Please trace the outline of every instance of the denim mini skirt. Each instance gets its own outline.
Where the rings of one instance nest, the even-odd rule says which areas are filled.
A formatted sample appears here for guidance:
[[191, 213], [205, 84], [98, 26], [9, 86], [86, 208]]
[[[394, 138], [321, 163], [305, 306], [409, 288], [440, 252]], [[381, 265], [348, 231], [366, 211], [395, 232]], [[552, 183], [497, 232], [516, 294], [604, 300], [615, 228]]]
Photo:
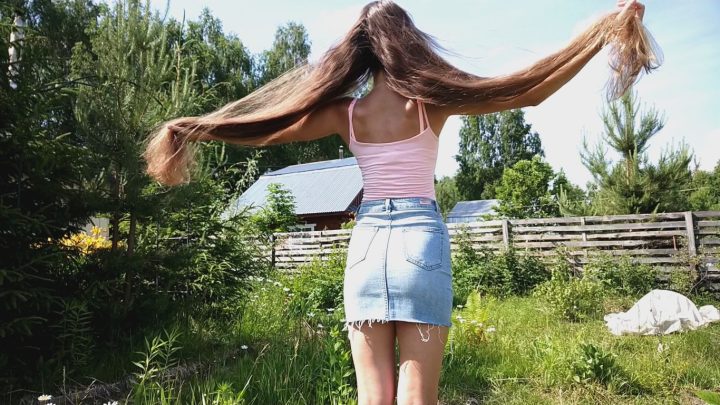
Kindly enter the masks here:
[[345, 330], [352, 324], [360, 328], [365, 321], [371, 326], [373, 322], [403, 321], [450, 327], [453, 296], [449, 233], [440, 213], [436, 201], [428, 198], [413, 197], [409, 198], [390, 198], [362, 202], [357, 210], [355, 226], [352, 231], [348, 247], [343, 289], [345, 313], [346, 317]]

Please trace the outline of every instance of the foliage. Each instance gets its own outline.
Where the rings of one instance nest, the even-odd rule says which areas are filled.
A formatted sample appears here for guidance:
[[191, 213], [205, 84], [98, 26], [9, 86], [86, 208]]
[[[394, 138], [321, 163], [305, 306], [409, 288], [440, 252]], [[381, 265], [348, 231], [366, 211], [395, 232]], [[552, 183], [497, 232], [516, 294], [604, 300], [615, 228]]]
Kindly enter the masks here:
[[697, 391], [695, 392], [696, 396], [706, 402], [709, 405], [720, 405], [720, 393], [715, 392], [711, 391]]
[[297, 217], [294, 212], [295, 208], [294, 197], [291, 192], [278, 183], [270, 183], [267, 187], [267, 196], [265, 204], [261, 209], [252, 216], [252, 220], [261, 236], [266, 240], [270, 240], [271, 235], [276, 232], [287, 232], [291, 226], [297, 223]]
[[342, 305], [343, 295], [343, 285], [346, 256], [346, 250], [337, 248], [332, 251], [324, 260], [318, 257], [314, 258], [310, 263], [299, 266], [294, 275], [290, 276], [287, 282], [294, 294], [293, 307], [297, 313], [304, 313], [308, 311], [324, 311], [329, 308], [337, 308]]
[[0, 48], [7, 49], [15, 15], [22, 16], [26, 24], [24, 42], [15, 44], [21, 53], [12, 87], [7, 74], [8, 52], [0, 52], [0, 66], [4, 66], [0, 75], [0, 258], [0, 282], [2, 289], [0, 296], [0, 346], [13, 349], [0, 352], [0, 391], [9, 386], [31, 383], [43, 367], [41, 358], [49, 358], [55, 339], [47, 334], [48, 327], [59, 322], [59, 313], [63, 308], [63, 283], [57, 281], [57, 275], [66, 270], [75, 271], [79, 253], [66, 250], [48, 240], [55, 241], [77, 232], [92, 214], [100, 197], [86, 182], [94, 173], [92, 155], [82, 145], [75, 131], [75, 121], [72, 111], [72, 83], [67, 77], [69, 66], [69, 49], [76, 43], [88, 43], [85, 27], [98, 16], [98, 6], [80, 1], [30, 1], [0, 2]]
[[[654, 165], [649, 162], [647, 155], [650, 140], [664, 127], [664, 120], [653, 108], [641, 112], [634, 92], [628, 92], [620, 100], [610, 103], [602, 116], [605, 129], [604, 142], [621, 157], [614, 163], [607, 158], [605, 148], [600, 144], [593, 150], [585, 143], [585, 150], [581, 155], [583, 163], [593, 176], [590, 194], [590, 206], [579, 210], [594, 215], [630, 214], [683, 211], [688, 208], [687, 191], [691, 178], [689, 165], [692, 160], [692, 154], [686, 145], [666, 151]], [[562, 203], [564, 212], [573, 212], [573, 205]]]
[[501, 297], [513, 294], [521, 295], [530, 292], [535, 286], [549, 278], [550, 274], [542, 262], [530, 256], [521, 255], [512, 247], [504, 251], [496, 253], [487, 249], [476, 250], [473, 246], [470, 234], [465, 227], [461, 227], [456, 237], [458, 248], [452, 258], [454, 304], [464, 304], [471, 292], [475, 290], [483, 294], [488, 294]]
[[353, 218], [341, 224], [341, 229], [347, 230], [351, 230], [356, 224], [356, 220]]
[[591, 277], [580, 277], [574, 273], [574, 269], [569, 259], [567, 252], [561, 250], [556, 254], [555, 263], [551, 271], [552, 275], [550, 279], [537, 286], [533, 292], [533, 295], [542, 299], [552, 314], [574, 322], [595, 319], [601, 314], [603, 307], [603, 302], [605, 291], [601, 282]]
[[533, 218], [559, 216], [559, 212], [556, 204], [550, 192], [550, 183], [555, 175], [551, 166], [536, 155], [530, 160], [520, 160], [511, 167], [506, 168], [496, 189], [496, 196], [500, 201], [499, 205], [495, 210], [502, 216], [513, 218]]
[[679, 267], [681, 268], [676, 268], [671, 271], [668, 277], [667, 284], [667, 288], [684, 295], [689, 295], [693, 293], [697, 293], [698, 281], [698, 276], [697, 271], [688, 267]]
[[690, 209], [694, 211], [720, 211], [720, 162], [718, 162], [712, 172], [708, 172], [701, 170], [694, 170], [692, 177], [692, 181], [690, 187], [691, 192], [689, 198]]
[[326, 345], [325, 352], [328, 354], [322, 368], [321, 381], [319, 391], [324, 394], [335, 403], [342, 404], [351, 403], [357, 395], [356, 391], [355, 370], [353, 366], [350, 345], [345, 333], [341, 331], [342, 324], [338, 322], [334, 322], [328, 329], [328, 336], [322, 341]]
[[462, 118], [463, 125], [460, 131], [460, 142], [459, 153], [455, 157], [459, 165], [459, 170], [456, 176], [457, 187], [463, 200], [473, 200], [495, 198], [495, 186], [500, 181], [504, 169], [512, 166], [520, 160], [528, 160], [537, 155], [544, 156], [539, 135], [531, 130], [531, 126], [525, 122], [523, 110], [517, 109], [479, 116], [468, 116]]
[[[290, 22], [277, 29], [272, 47], [260, 55], [258, 59], [258, 85], [264, 84], [293, 68], [307, 63], [311, 44], [308, 38], [307, 30], [302, 25]], [[262, 163], [270, 167], [280, 168], [289, 165], [337, 158], [339, 147], [345, 144], [337, 134], [309, 142], [294, 142], [270, 147]], [[352, 154], [349, 150], [345, 150], [345, 158]]]
[[[231, 196], [226, 191], [240, 192], [257, 174], [257, 159], [242, 163], [228, 157], [224, 146], [199, 144], [198, 177], [192, 184], [170, 190], [148, 181], [140, 156], [147, 133], [160, 121], [175, 116], [197, 113], [226, 99], [242, 97], [253, 84], [249, 61], [238, 40], [224, 36], [207, 13], [203, 22], [188, 28], [173, 21], [163, 21], [145, 5], [135, 0], [98, 6], [86, 1], [20, 2], [0, 5], [0, 40], [8, 48], [10, 22], [17, 10], [28, 23], [15, 90], [9, 87], [6, 76], [0, 74], [0, 150], [2, 165], [0, 216], [5, 230], [0, 245], [3, 260], [0, 271], [4, 292], [0, 300], [0, 345], [19, 348], [11, 355], [0, 354], [0, 374], [0, 385], [28, 388], [60, 381], [64, 367], [69, 374], [93, 365], [81, 356], [85, 346], [87, 357], [130, 344], [133, 333], [148, 327], [156, 328], [180, 315], [198, 312], [220, 318], [234, 313], [242, 300], [245, 275], [266, 271], [254, 243], [253, 228], [246, 215], [226, 223], [217, 217]], [[91, 215], [111, 217], [110, 242], [79, 233]], [[225, 64], [232, 61], [243, 61], [244, 74]], [[92, 345], [75, 336], [88, 327]], [[217, 52], [215, 57], [202, 59], [199, 55]], [[48, 327], [59, 333], [47, 334]]]
[[171, 375], [167, 375], [170, 369], [178, 364], [176, 353], [181, 348], [176, 344], [180, 335], [178, 329], [173, 329], [169, 331], [165, 330], [163, 335], [158, 335], [149, 340], [145, 339], [145, 351], [138, 353], [142, 356], [140, 361], [133, 362], [137, 369], [135, 373], [136, 382], [132, 387], [132, 391], [131, 395], [137, 402], [150, 403], [154, 402], [161, 398], [168, 389], [173, 386], [173, 380]]
[[608, 254], [600, 254], [593, 257], [591, 261], [584, 266], [584, 275], [598, 281], [603, 284], [607, 291], [611, 291], [621, 296], [638, 297], [645, 294], [657, 286], [657, 275], [656, 271], [652, 266], [634, 261], [631, 256], [614, 257]]
[[446, 176], [436, 181], [435, 186], [436, 200], [438, 204], [440, 211], [444, 218], [447, 218], [447, 216], [457, 203], [462, 200], [460, 191], [458, 189], [455, 177], [450, 177]]
[[606, 386], [618, 372], [618, 366], [615, 361], [615, 355], [604, 352], [601, 348], [589, 343], [582, 343], [578, 351], [578, 357], [573, 364], [573, 380], [580, 383], [596, 382]]
[[88, 362], [94, 346], [92, 331], [92, 315], [86, 303], [76, 299], [73, 301], [64, 301], [64, 306], [62, 310], [57, 312], [60, 318], [59, 323], [51, 326], [58, 343], [54, 360], [65, 367], [67, 375], [74, 375], [79, 368], [86, 365]]
[[583, 189], [570, 182], [565, 173], [562, 170], [555, 175], [550, 192], [553, 197], [559, 216], [584, 215], [582, 216], [590, 215], [589, 206], [589, 202], [587, 194]]
[[460, 309], [458, 315], [456, 316], [458, 323], [451, 328], [451, 339], [460, 341], [468, 347], [476, 347], [488, 341], [491, 334], [495, 332], [496, 328], [490, 324], [493, 307], [497, 300], [491, 296], [483, 296], [477, 291], [473, 291], [468, 295], [466, 305], [457, 305]]

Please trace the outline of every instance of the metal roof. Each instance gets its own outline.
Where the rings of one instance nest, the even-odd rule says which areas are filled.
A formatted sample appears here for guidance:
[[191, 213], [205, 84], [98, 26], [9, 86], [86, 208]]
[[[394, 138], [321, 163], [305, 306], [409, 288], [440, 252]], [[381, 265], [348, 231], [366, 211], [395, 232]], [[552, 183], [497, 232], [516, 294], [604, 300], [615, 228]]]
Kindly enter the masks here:
[[291, 192], [295, 200], [295, 214], [300, 215], [352, 211], [351, 204], [361, 191], [363, 186], [362, 176], [355, 157], [347, 158], [289, 166], [285, 168], [264, 174], [252, 185], [224, 212], [222, 216], [231, 215], [237, 212], [243, 207], [250, 207], [251, 212], [265, 205], [267, 194], [267, 186], [272, 183], [279, 183], [284, 188]]
[[489, 200], [484, 200], [466, 201], [458, 202], [451, 211], [447, 214], [447, 222], [452, 223], [481, 221], [483, 220], [482, 216], [489, 214], [496, 214], [494, 208], [498, 206], [500, 201], [496, 199], [491, 199]]

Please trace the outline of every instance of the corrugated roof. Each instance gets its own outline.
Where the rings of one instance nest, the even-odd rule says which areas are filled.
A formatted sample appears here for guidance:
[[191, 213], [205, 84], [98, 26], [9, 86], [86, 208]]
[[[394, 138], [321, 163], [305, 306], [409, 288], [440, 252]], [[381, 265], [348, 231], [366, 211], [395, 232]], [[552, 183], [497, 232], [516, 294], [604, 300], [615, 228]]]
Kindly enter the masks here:
[[464, 201], [457, 203], [447, 216], [447, 222], [469, 222], [482, 220], [482, 215], [491, 214], [496, 214], [494, 208], [498, 206], [500, 201], [496, 199], [486, 200]]
[[252, 210], [264, 206], [267, 196], [267, 186], [272, 183], [279, 183], [284, 188], [290, 191], [295, 199], [295, 213], [299, 215], [339, 212], [344, 212], [352, 208], [351, 204], [361, 191], [363, 186], [362, 176], [355, 157], [349, 158], [295, 165], [264, 174], [238, 198], [225, 212], [223, 216], [237, 212], [243, 207], [248, 207]]
[[355, 157], [349, 157], [351, 158], [338, 159], [315, 162], [293, 165], [274, 171], [266, 173], [265, 176], [273, 176], [310, 171], [342, 167], [357, 165], [357, 161]]

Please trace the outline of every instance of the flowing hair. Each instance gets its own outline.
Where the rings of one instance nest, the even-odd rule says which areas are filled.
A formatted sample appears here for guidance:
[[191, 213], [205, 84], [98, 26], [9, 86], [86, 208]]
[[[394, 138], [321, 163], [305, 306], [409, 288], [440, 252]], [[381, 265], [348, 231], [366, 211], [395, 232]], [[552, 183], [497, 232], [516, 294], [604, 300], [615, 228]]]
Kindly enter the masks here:
[[227, 104], [218, 110], [203, 116], [178, 118], [162, 124], [151, 134], [143, 155], [148, 163], [147, 174], [164, 184], [175, 185], [189, 181], [191, 169], [194, 165], [195, 148], [189, 142], [212, 140], [258, 146], [266, 145], [273, 136], [315, 111], [351, 94], [367, 82], [376, 71], [383, 70], [389, 87], [402, 96], [432, 104], [461, 106], [483, 102], [504, 102], [522, 96], [576, 58], [596, 51], [606, 45], [611, 45], [610, 63], [613, 73], [607, 84], [608, 99], [618, 98], [635, 82], [642, 71], [648, 72], [659, 66], [661, 57], [659, 49], [639, 18], [629, 12], [620, 20], [617, 11], [600, 18], [563, 49], [515, 73], [494, 77], [480, 77], [456, 68], [437, 53], [441, 48], [434, 38], [418, 29], [407, 12], [392, 1], [373, 1], [363, 8], [360, 16], [340, 42], [329, 49], [317, 63], [298, 66], [241, 99]]

